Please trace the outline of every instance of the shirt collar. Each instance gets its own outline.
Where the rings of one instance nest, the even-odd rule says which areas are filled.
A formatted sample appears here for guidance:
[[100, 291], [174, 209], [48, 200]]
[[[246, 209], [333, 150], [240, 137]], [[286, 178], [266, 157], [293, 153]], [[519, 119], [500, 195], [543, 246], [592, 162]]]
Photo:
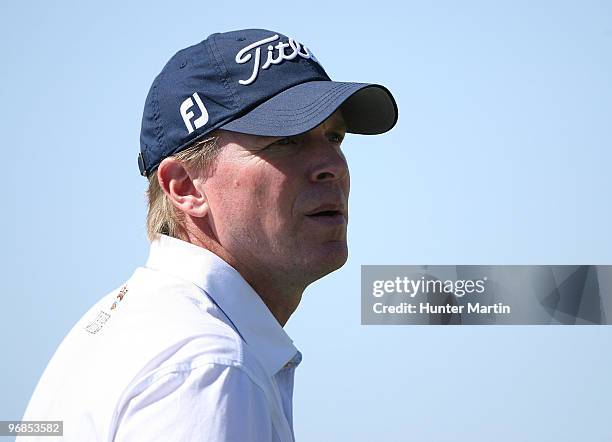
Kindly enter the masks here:
[[199, 246], [165, 235], [159, 235], [152, 243], [146, 267], [176, 276], [197, 285], [209, 295], [229, 319], [247, 344], [251, 347], [271, 377], [290, 361], [294, 362], [297, 356], [301, 361], [301, 355], [293, 344], [291, 339], [284, 330], [259, 296], [240, 274], [240, 273], [212, 252]]

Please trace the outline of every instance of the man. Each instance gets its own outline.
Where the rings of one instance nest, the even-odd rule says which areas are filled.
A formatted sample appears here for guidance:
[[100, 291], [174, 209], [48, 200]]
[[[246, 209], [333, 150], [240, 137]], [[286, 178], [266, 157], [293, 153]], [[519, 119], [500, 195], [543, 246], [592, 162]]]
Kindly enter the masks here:
[[51, 360], [29, 404], [24, 420], [63, 420], [64, 441], [293, 441], [292, 398], [294, 371], [302, 356], [282, 328], [298, 305], [306, 286], [343, 265], [347, 258], [346, 232], [348, 217], [349, 170], [340, 146], [345, 133], [377, 134], [390, 130], [397, 121], [397, 106], [389, 91], [378, 85], [332, 82], [310, 50], [295, 40], [268, 30], [244, 30], [212, 35], [200, 43], [175, 53], [154, 81], [146, 101], [141, 132], [140, 172], [149, 179], [148, 233], [152, 243], [149, 259], [126, 283], [103, 298], [72, 329]]

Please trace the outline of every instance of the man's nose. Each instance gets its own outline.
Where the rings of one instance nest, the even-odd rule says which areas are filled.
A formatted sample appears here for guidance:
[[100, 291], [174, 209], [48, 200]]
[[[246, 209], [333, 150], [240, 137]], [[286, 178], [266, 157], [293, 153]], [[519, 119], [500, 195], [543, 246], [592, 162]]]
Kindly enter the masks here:
[[311, 181], [315, 182], [336, 181], [345, 179], [348, 174], [348, 165], [344, 156], [337, 146], [328, 143], [319, 146], [315, 149], [317, 153], [313, 152], [315, 160], [310, 175]]

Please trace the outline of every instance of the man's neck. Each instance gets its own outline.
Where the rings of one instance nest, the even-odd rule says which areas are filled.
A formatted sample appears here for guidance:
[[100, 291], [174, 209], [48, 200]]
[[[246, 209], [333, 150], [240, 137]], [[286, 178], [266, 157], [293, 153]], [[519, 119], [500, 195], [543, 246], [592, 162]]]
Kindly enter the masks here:
[[194, 235], [187, 232], [187, 237], [182, 239], [193, 244], [206, 249], [218, 256], [238, 271], [245, 280], [254, 290], [259, 296], [282, 327], [287, 323], [290, 317], [297, 308], [301, 300], [305, 287], [292, 287], [287, 284], [280, 283], [269, 276], [270, 272], [251, 269], [243, 265], [227, 251], [217, 243], [204, 235]]

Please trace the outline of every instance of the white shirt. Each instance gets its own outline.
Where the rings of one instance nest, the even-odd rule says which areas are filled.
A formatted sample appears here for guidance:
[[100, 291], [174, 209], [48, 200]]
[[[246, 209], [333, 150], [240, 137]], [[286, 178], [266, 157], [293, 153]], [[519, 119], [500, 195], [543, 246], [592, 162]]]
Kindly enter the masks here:
[[[139, 267], [126, 283], [103, 298], [84, 315], [64, 339], [49, 363], [38, 384], [22, 420], [62, 420], [64, 437], [40, 437], [45, 442], [57, 440], [81, 442], [92, 441], [237, 441], [293, 441], [292, 404], [294, 370], [301, 360], [301, 354], [258, 295], [235, 269], [208, 250], [162, 234], [152, 245], [146, 267]], [[36, 440], [30, 437], [19, 437], [17, 441]]]

